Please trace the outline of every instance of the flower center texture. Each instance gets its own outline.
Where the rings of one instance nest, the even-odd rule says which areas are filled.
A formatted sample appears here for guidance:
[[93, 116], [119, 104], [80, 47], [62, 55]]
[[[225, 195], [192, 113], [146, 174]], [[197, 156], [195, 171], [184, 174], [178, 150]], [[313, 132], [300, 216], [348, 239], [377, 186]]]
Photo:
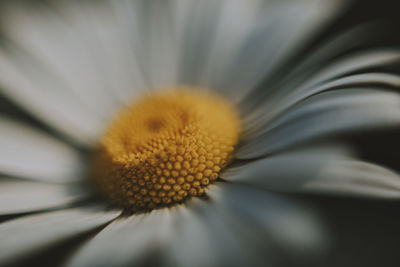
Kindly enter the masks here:
[[163, 207], [180, 203], [194, 196], [202, 196], [205, 192], [205, 187], [218, 180], [220, 172], [232, 160], [234, 148], [238, 141], [240, 129], [240, 123], [239, 118], [233, 106], [222, 98], [215, 94], [186, 87], [178, 87], [165, 90], [149, 95], [126, 107], [118, 114], [107, 130], [103, 138], [99, 149], [95, 156], [94, 180], [105, 197], [114, 204], [133, 212]]

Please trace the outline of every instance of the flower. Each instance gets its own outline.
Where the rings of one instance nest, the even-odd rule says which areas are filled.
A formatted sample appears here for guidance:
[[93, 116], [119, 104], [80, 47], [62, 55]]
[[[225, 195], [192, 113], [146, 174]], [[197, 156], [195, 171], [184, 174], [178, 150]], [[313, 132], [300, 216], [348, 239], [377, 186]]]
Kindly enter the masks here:
[[[313, 212], [282, 193], [326, 193], [384, 197], [398, 196], [399, 175], [383, 166], [363, 160], [346, 134], [397, 128], [400, 122], [399, 94], [391, 89], [399, 87], [400, 80], [396, 74], [373, 70], [399, 61], [400, 55], [397, 49], [352, 50], [369, 28], [360, 26], [335, 35], [325, 43], [320, 43], [300, 62], [294, 57], [313, 36], [346, 8], [344, 1], [307, 0], [294, 2], [278, 1], [61, 1], [4, 3], [1, 10], [0, 85], [2, 94], [46, 125], [48, 133], [6, 118], [0, 119], [0, 171], [8, 177], [1, 179], [0, 196], [0, 251], [0, 265], [32, 260], [32, 255], [39, 255], [44, 263], [57, 248], [63, 250], [68, 240], [76, 242], [61, 261], [68, 266], [115, 266], [148, 265], [195, 266], [278, 265], [323, 248], [326, 242], [322, 226]], [[139, 212], [140, 205], [130, 204], [134, 209], [126, 213], [126, 198], [119, 199], [119, 191], [108, 190], [117, 196], [117, 208], [110, 209], [107, 202], [95, 199], [85, 183], [90, 164], [86, 154], [92, 153], [115, 112], [148, 90], [182, 85], [213, 89], [232, 103], [240, 114], [241, 131], [231, 165], [216, 166], [221, 180], [203, 188], [205, 196], [197, 191], [193, 198], [180, 199], [168, 206], [146, 206], [146, 212]], [[100, 160], [102, 173], [115, 166], [115, 159], [109, 162]], [[103, 144], [119, 145], [127, 140], [118, 136], [116, 144], [106, 135]], [[123, 125], [111, 134], [123, 132], [125, 137], [133, 134]], [[158, 129], [166, 123], [156, 119], [149, 129]], [[142, 163], [129, 159], [129, 171]], [[108, 188], [113, 186], [106, 176], [100, 183]], [[237, 143], [234, 135], [227, 148]], [[234, 134], [237, 127], [230, 127], [228, 133]], [[125, 176], [117, 175], [124, 186]], [[174, 108], [183, 102], [173, 100]], [[166, 118], [162, 111], [156, 118]], [[199, 97], [194, 97], [189, 101], [199, 101]], [[194, 105], [187, 105], [183, 109], [191, 109]], [[147, 166], [139, 165], [146, 173]]]

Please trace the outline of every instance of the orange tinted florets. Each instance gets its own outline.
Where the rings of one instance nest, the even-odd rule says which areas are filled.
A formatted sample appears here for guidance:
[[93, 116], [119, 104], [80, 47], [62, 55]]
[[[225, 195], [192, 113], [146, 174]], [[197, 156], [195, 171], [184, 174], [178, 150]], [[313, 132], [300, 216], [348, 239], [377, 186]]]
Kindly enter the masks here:
[[240, 127], [238, 117], [233, 107], [216, 95], [186, 88], [179, 88], [172, 91], [168, 91], [148, 96], [121, 111], [108, 129], [102, 140], [101, 146], [95, 160], [94, 179], [102, 192], [112, 203], [132, 211], [145, 210], [167, 206], [177, 203], [194, 196], [200, 196], [204, 194], [206, 186], [217, 180], [222, 169], [231, 161], [234, 148], [238, 141]]

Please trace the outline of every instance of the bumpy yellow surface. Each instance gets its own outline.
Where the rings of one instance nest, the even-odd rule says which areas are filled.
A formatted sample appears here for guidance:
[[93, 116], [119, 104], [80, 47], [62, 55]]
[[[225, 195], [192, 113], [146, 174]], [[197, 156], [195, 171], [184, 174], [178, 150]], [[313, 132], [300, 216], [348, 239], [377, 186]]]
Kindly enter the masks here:
[[147, 96], [121, 111], [109, 127], [102, 140], [100, 149], [95, 158], [94, 179], [102, 192], [111, 202], [132, 211], [145, 210], [167, 206], [181, 202], [193, 196], [200, 196], [204, 194], [206, 186], [217, 180], [221, 171], [231, 160], [234, 147], [237, 143], [240, 129], [239, 119], [233, 107], [219, 96], [190, 88], [176, 88]]

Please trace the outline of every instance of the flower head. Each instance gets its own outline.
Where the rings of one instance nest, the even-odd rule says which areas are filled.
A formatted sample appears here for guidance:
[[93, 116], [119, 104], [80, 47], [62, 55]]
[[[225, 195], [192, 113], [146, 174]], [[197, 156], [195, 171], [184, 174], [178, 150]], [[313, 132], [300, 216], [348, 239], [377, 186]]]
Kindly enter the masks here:
[[204, 195], [206, 186], [217, 180], [222, 169], [226, 167], [233, 157], [234, 148], [238, 141], [240, 129], [239, 119], [234, 108], [218, 96], [194, 90], [180, 88], [174, 91], [149, 96], [122, 111], [111, 125], [104, 137], [96, 157], [94, 168], [94, 179], [99, 185], [106, 196], [114, 203], [132, 211], [163, 207], [179, 203], [191, 197]]
[[[324, 250], [329, 240], [323, 226], [311, 209], [284, 193], [320, 193], [359, 195], [372, 197], [399, 197], [399, 174], [383, 165], [361, 158], [356, 144], [348, 136], [398, 128], [400, 123], [399, 76], [386, 70], [400, 61], [400, 51], [395, 48], [356, 50], [371, 27], [363, 25], [320, 39], [314, 37], [347, 8], [346, 1], [305, 0], [301, 1], [224, 0], [118, 1], [73, 1], [52, 0], [43, 2], [19, 1], [3, 2], [0, 11], [0, 93], [32, 118], [27, 124], [3, 116], [0, 120], [0, 172], [7, 177], [0, 180], [0, 265], [29, 262], [37, 256], [42, 264], [62, 249], [64, 257], [56, 260], [68, 266], [129, 266], [136, 265], [185, 266], [262, 266], [301, 261]], [[72, 240], [73, 246], [63, 246]]]

